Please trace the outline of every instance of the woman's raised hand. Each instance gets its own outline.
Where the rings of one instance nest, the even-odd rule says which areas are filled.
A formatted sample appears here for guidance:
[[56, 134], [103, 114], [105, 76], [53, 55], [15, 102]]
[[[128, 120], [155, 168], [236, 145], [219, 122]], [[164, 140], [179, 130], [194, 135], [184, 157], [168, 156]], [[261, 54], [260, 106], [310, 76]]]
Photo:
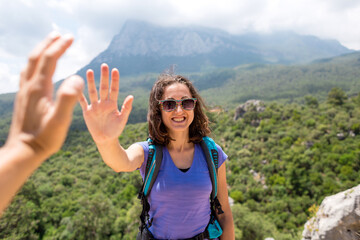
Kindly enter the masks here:
[[104, 144], [119, 137], [124, 129], [132, 108], [133, 96], [127, 96], [122, 105], [121, 111], [119, 111], [117, 102], [119, 89], [119, 79], [120, 77], [118, 69], [113, 69], [111, 72], [111, 82], [109, 88], [109, 67], [105, 64], [101, 64], [101, 75], [99, 89], [99, 98], [95, 84], [94, 73], [92, 70], [88, 70], [86, 74], [88, 86], [90, 105], [88, 103], [86, 97], [82, 94], [79, 101], [83, 111], [83, 115], [88, 129], [96, 144]]

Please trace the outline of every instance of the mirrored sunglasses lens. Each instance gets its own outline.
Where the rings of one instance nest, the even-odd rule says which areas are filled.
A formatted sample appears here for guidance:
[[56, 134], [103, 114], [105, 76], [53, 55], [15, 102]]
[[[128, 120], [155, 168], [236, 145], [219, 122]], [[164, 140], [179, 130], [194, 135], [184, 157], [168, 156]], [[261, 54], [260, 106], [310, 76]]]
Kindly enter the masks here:
[[163, 104], [163, 109], [166, 111], [171, 111], [175, 109], [176, 107], [176, 102], [172, 100], [166, 100], [168, 101], [164, 101]]
[[187, 99], [182, 101], [182, 105], [185, 110], [190, 110], [194, 109], [195, 105], [195, 101], [192, 99]]

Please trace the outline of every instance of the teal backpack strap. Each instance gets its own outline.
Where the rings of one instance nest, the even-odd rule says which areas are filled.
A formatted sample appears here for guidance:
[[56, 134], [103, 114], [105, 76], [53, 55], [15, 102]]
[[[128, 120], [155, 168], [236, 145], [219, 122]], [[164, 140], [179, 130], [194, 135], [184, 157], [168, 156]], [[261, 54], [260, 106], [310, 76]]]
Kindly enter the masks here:
[[142, 191], [145, 197], [147, 197], [150, 193], [150, 192], [159, 172], [162, 160], [162, 146], [160, 145], [156, 145], [154, 144], [152, 139], [149, 138], [147, 141], [148, 141], [149, 147], [149, 154], [147, 162]]
[[218, 159], [219, 159], [217, 147], [214, 141], [209, 137], [205, 136], [201, 142], [200, 143], [201, 146], [205, 155], [209, 171], [212, 184], [211, 200], [212, 210], [215, 208], [216, 209], [218, 214], [222, 214], [223, 210], [221, 209], [221, 205], [217, 197], [217, 181]]
[[148, 138], [147, 140], [149, 147], [149, 151], [148, 158], [146, 164], [145, 174], [142, 188], [140, 190], [138, 197], [141, 201], [143, 207], [142, 212], [140, 216], [141, 222], [140, 230], [141, 232], [145, 229], [146, 225], [151, 226], [152, 220], [149, 219], [149, 215], [150, 205], [147, 200], [147, 198], [150, 193], [159, 172], [162, 160], [162, 145], [155, 145], [152, 139]]

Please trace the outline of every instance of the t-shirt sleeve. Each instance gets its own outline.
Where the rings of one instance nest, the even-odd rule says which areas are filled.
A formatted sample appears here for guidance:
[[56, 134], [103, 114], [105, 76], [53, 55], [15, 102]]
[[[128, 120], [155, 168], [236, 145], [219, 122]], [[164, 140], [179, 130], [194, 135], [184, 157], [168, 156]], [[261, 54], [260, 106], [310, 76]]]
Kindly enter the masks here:
[[219, 156], [219, 160], [218, 167], [219, 167], [227, 160], [228, 156], [226, 154], [218, 144], [216, 144], [218, 151]]
[[149, 151], [149, 146], [147, 141], [143, 141], [145, 142], [139, 142], [135, 143], [138, 144], [143, 148], [144, 152], [144, 160], [140, 168], [139, 168], [141, 176], [143, 177], [141, 178], [144, 178], [146, 165], [148, 157]]

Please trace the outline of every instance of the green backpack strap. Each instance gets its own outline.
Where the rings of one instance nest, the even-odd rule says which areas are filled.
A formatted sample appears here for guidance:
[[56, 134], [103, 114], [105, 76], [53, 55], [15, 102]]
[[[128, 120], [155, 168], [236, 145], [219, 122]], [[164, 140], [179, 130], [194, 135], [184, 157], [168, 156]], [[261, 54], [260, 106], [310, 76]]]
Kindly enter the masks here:
[[214, 141], [214, 140], [209, 137], [205, 136], [201, 142], [200, 143], [201, 146], [205, 155], [209, 171], [212, 184], [211, 201], [211, 206], [212, 210], [216, 210], [218, 214], [222, 214], [223, 212], [221, 205], [217, 197], [217, 181], [218, 159], [219, 159], [217, 147]]

